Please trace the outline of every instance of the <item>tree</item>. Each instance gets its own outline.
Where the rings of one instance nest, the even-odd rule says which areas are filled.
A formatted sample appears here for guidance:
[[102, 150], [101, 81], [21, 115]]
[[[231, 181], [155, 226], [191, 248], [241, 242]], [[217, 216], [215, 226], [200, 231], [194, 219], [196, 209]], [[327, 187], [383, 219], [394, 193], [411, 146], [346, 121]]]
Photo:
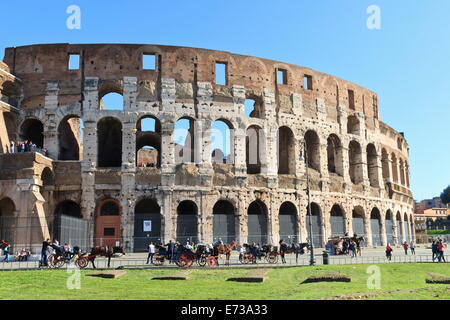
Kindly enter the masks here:
[[449, 204], [450, 202], [450, 186], [448, 186], [448, 187], [444, 189], [440, 196], [441, 200], [444, 204]]

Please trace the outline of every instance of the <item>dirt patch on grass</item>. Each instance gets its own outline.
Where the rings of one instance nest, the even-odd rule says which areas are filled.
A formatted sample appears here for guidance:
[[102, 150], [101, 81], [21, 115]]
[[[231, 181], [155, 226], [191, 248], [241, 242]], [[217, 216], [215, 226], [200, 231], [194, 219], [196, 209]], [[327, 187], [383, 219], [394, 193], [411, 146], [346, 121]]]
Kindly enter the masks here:
[[236, 277], [228, 278], [227, 281], [242, 282], [250, 282], [259, 283], [263, 282], [268, 279], [267, 278], [267, 273], [271, 270], [267, 269], [258, 269], [250, 272], [248, 276]]
[[185, 271], [178, 272], [171, 275], [163, 276], [157, 276], [152, 278], [152, 280], [189, 280], [191, 277], [192, 270], [183, 270]]
[[302, 284], [310, 283], [323, 282], [351, 282], [351, 277], [348, 276], [343, 274], [337, 273], [327, 273], [329, 274], [317, 275], [313, 275], [309, 277], [302, 282]]

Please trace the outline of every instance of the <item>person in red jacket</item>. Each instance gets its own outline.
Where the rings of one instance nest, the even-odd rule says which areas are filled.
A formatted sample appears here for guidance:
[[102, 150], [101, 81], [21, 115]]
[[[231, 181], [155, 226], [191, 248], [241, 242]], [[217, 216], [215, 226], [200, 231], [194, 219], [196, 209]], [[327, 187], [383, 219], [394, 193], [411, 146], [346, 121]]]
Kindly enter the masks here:
[[405, 251], [405, 255], [409, 254], [408, 253], [408, 243], [406, 241], [403, 243], [403, 247]]
[[392, 255], [392, 253], [393, 249], [391, 248], [389, 242], [386, 247], [386, 256], [389, 261], [391, 261]]

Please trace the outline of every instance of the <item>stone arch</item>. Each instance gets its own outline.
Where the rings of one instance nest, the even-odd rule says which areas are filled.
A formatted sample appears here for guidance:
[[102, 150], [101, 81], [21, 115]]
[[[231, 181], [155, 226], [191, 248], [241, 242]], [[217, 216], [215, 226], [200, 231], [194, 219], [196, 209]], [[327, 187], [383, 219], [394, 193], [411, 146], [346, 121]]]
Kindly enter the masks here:
[[161, 124], [158, 118], [154, 116], [150, 115], [145, 115], [138, 119], [136, 126], [136, 167], [160, 167], [161, 159]]
[[389, 156], [386, 150], [386, 149], [383, 148], [382, 151], [382, 174], [384, 179], [388, 180], [390, 179], [389, 160]]
[[373, 187], [379, 187], [378, 174], [378, 155], [374, 144], [368, 144], [366, 150], [367, 160], [367, 164], [368, 176], [370, 184]]
[[345, 218], [344, 220], [345, 213], [343, 209], [340, 205], [336, 204], [334, 204], [330, 211], [330, 215], [331, 237], [338, 237], [344, 236], [345, 232]]
[[68, 115], [62, 119], [58, 127], [58, 143], [59, 147], [58, 160], [72, 160], [77, 161], [82, 159], [83, 152], [81, 147], [82, 145], [82, 121], [80, 117], [76, 115]]
[[397, 158], [395, 154], [396, 153], [392, 153], [391, 155], [392, 173], [392, 178], [394, 183], [398, 183], [399, 182], [398, 169], [397, 162]]
[[95, 237], [95, 241], [96, 246], [116, 246], [117, 242], [121, 243], [122, 239], [121, 220], [121, 208], [120, 203], [118, 200], [111, 198], [106, 198], [99, 201], [97, 208], [95, 223], [96, 227]]
[[161, 209], [156, 200], [157, 199], [144, 197], [135, 204], [134, 215], [134, 233], [133, 237], [134, 243], [133, 247], [135, 252], [146, 252], [151, 241], [155, 244], [161, 242], [162, 228], [162, 220]]
[[4, 240], [9, 243], [14, 241], [14, 231], [13, 226], [14, 224], [16, 207], [14, 202], [11, 198], [7, 197], [0, 197], [0, 240]]
[[367, 237], [365, 228], [366, 218], [366, 217], [363, 206], [355, 206], [352, 212], [352, 223], [353, 235], [356, 235], [357, 237], [364, 236], [362, 237]]
[[261, 200], [257, 199], [250, 204], [247, 211], [248, 221], [247, 225], [248, 231], [248, 242], [250, 243], [254, 242], [262, 244], [268, 242], [268, 210], [266, 205]]
[[216, 202], [213, 208], [213, 241], [220, 239], [225, 243], [229, 243], [236, 239], [236, 224], [235, 220], [236, 218], [234, 205], [230, 201], [221, 199]]
[[[310, 206], [307, 206], [306, 225], [307, 232], [308, 236], [308, 239], [311, 239], [310, 222], [310, 218], [309, 211], [311, 215], [311, 223], [313, 235], [312, 236], [312, 240], [314, 247], [322, 247], [324, 242], [324, 238], [322, 220], [322, 214], [320, 206], [318, 203], [312, 202]], [[307, 241], [310, 242], [310, 240]]]
[[175, 164], [186, 163], [191, 163], [195, 162], [195, 119], [191, 117], [186, 116], [178, 119], [175, 124], [174, 142], [175, 144]]
[[281, 204], [279, 211], [279, 232], [280, 240], [283, 239], [287, 243], [297, 243], [299, 239], [298, 238], [299, 234], [297, 220], [298, 214], [296, 206], [290, 201], [286, 201]]
[[327, 140], [327, 150], [328, 168], [328, 172], [336, 174], [343, 177], [343, 148], [340, 140], [338, 136], [332, 133]]
[[283, 126], [278, 129], [278, 145], [277, 143], [278, 149], [278, 174], [295, 174], [295, 163], [296, 165], [295, 158], [296, 160], [295, 153], [295, 141], [293, 132], [288, 126]]
[[177, 240], [183, 243], [188, 241], [192, 242], [193, 241], [198, 242], [198, 208], [195, 202], [190, 200], [185, 200], [180, 202], [177, 208]]
[[406, 242], [410, 243], [411, 239], [411, 230], [409, 221], [408, 216], [409, 215], [405, 212], [403, 217], [404, 217], [403, 221], [404, 227], [404, 237]]
[[391, 210], [389, 208], [386, 212], [385, 221], [386, 237], [387, 243], [391, 244], [391, 246], [394, 242], [394, 231], [393, 214]]
[[347, 133], [349, 134], [353, 134], [358, 135], [360, 131], [360, 122], [357, 116], [355, 115], [349, 115], [347, 119]]
[[320, 141], [319, 137], [315, 131], [313, 130], [308, 130], [305, 134], [304, 138], [305, 140], [305, 147], [308, 165], [311, 168], [320, 172]]
[[220, 164], [229, 163], [233, 163], [233, 146], [234, 148], [233, 139], [233, 127], [232, 123], [228, 120], [224, 119], [219, 119], [214, 121], [211, 127], [211, 149], [213, 150], [211, 155], [212, 163]]
[[44, 144], [44, 127], [43, 123], [39, 120], [34, 118], [27, 118], [22, 124], [20, 128], [20, 138], [24, 141], [32, 141], [39, 148], [43, 148]]
[[396, 217], [397, 233], [397, 243], [399, 244], [403, 242], [404, 236], [403, 220], [400, 211], [397, 211]]
[[123, 111], [125, 102], [123, 95], [123, 80], [101, 80], [99, 83], [99, 110], [116, 110]]
[[109, 117], [105, 117], [98, 121], [97, 126], [97, 142], [98, 148], [97, 163], [97, 167], [122, 167], [122, 123], [117, 118]]
[[252, 125], [247, 128], [246, 135], [246, 154], [247, 174], [260, 174], [262, 165], [262, 158], [264, 138], [264, 131], [258, 125]]
[[353, 184], [358, 184], [363, 182], [363, 178], [362, 157], [362, 152], [360, 144], [357, 141], [353, 140], [349, 143], [349, 172], [350, 178]]
[[400, 184], [404, 186], [406, 185], [405, 178], [405, 173], [403, 161], [400, 157], [399, 159], [399, 168], [400, 180]]
[[371, 228], [372, 238], [372, 242], [373, 246], [381, 246], [382, 242], [381, 218], [381, 214], [379, 209], [375, 207], [374, 207], [371, 212], [370, 216]]

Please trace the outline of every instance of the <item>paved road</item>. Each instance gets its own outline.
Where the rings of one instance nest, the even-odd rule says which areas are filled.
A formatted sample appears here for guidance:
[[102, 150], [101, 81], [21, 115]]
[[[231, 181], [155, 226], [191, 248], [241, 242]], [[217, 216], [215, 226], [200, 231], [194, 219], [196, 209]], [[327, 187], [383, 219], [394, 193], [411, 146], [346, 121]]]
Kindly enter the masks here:
[[[424, 247], [416, 248], [416, 254], [412, 256], [410, 250], [406, 256], [402, 247], [394, 248], [393, 257], [391, 262], [387, 261], [385, 255], [384, 248], [377, 248], [363, 249], [362, 256], [354, 258], [347, 256], [329, 256], [329, 264], [364, 264], [387, 263], [433, 262], [432, 259], [431, 250]], [[230, 267], [245, 267], [272, 266], [284, 266], [309, 265], [311, 257], [307, 254], [299, 255], [297, 261], [295, 254], [290, 254], [286, 255], [286, 263], [282, 264], [281, 259], [275, 264], [269, 264], [265, 259], [257, 260], [257, 264], [244, 265], [239, 262], [237, 252], [233, 252], [230, 262]], [[156, 267], [146, 263], [147, 254], [143, 253], [134, 253], [111, 259], [111, 268], [116, 268], [121, 266], [125, 268], [154, 268]], [[31, 258], [31, 261], [23, 262], [0, 262], [0, 270], [31, 269], [39, 269], [38, 257], [36, 255]], [[315, 260], [318, 265], [323, 264], [323, 259], [322, 255], [323, 249], [317, 248], [315, 251]], [[97, 258], [95, 262], [97, 268], [107, 268], [107, 260], [104, 258]], [[163, 265], [166, 267], [175, 267], [175, 265], [167, 262]], [[219, 263], [222, 268], [225, 263], [224, 259], [220, 259]], [[446, 256], [446, 262], [450, 258]], [[87, 268], [93, 268], [90, 264]], [[196, 263], [194, 266], [198, 266]]]

